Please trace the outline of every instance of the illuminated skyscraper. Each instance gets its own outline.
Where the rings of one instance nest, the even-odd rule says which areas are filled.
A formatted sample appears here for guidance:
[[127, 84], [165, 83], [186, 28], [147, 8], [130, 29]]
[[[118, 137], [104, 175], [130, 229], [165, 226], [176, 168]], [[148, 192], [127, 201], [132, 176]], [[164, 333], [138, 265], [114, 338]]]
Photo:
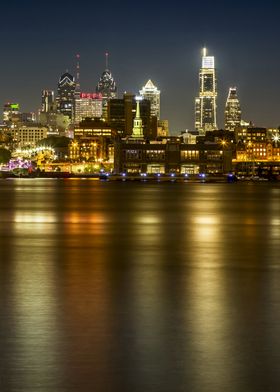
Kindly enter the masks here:
[[212, 56], [207, 56], [207, 52], [206, 48], [203, 49], [202, 66], [199, 75], [199, 96], [195, 100], [195, 127], [201, 134], [205, 134], [206, 131], [213, 130], [217, 129], [216, 105], [217, 93], [217, 86], [215, 64], [215, 58]]
[[50, 90], [43, 90], [42, 93], [42, 107], [41, 111], [46, 113], [54, 110], [54, 91]]
[[240, 103], [237, 95], [237, 91], [236, 87], [231, 87], [229, 90], [228, 98], [227, 98], [225, 110], [225, 129], [234, 131], [236, 127], [240, 126], [241, 122], [241, 112]]
[[100, 79], [96, 88], [96, 93], [100, 94], [102, 95], [103, 103], [103, 116], [106, 120], [107, 118], [107, 114], [108, 100], [114, 98], [116, 98], [117, 94], [117, 89], [116, 84], [111, 73], [108, 68], [108, 53], [106, 53], [106, 65], [105, 69], [100, 78]]
[[159, 121], [160, 115], [160, 92], [150, 79], [148, 81], [144, 87], [139, 92], [141, 96], [145, 99], [149, 100], [151, 103], [151, 116], [156, 116]]
[[70, 74], [67, 72], [60, 77], [58, 85], [57, 96], [56, 100], [57, 102], [57, 111], [62, 114], [69, 117], [70, 121], [74, 118], [74, 113], [75, 91], [75, 84], [74, 77]]

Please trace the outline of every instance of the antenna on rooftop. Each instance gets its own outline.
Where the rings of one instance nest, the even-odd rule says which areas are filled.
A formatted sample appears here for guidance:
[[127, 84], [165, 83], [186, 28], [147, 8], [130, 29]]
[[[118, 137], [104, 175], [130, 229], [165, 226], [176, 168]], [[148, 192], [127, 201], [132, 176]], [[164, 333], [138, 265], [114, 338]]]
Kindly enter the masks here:
[[105, 54], [105, 62], [106, 70], [108, 70], [108, 58], [109, 54], [107, 51]]
[[79, 63], [80, 59], [80, 54], [76, 54], [77, 63], [76, 64], [76, 92], [80, 92], [80, 61]]

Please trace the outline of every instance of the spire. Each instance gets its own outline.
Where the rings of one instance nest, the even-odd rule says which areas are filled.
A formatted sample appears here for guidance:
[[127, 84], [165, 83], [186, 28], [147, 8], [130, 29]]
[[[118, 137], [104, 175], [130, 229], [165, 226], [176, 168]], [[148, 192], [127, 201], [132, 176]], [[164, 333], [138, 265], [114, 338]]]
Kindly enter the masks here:
[[107, 51], [105, 54], [105, 69], [108, 70], [109, 69], [108, 66], [108, 58], [109, 54]]
[[143, 129], [142, 120], [140, 116], [140, 100], [143, 98], [139, 97], [136, 97], [136, 114], [133, 122], [133, 126], [132, 137], [135, 138], [142, 139], [144, 135], [143, 134]]
[[207, 55], [207, 49], [205, 46], [203, 49], [203, 57], [206, 57]]
[[136, 114], [135, 118], [140, 118], [140, 106], [139, 99], [137, 99], [136, 102]]

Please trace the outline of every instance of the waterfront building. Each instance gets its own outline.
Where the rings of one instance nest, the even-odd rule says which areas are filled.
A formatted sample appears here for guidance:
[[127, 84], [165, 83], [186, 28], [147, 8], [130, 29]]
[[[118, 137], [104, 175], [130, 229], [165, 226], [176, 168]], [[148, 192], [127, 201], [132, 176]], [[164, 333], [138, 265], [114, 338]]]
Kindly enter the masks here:
[[151, 107], [150, 112], [151, 110], [151, 116], [156, 116], [159, 121], [160, 117], [160, 92], [150, 79], [148, 81], [139, 92], [141, 96], [145, 99], [149, 100], [151, 103]]
[[86, 118], [100, 118], [102, 115], [102, 96], [101, 94], [93, 93], [80, 93], [75, 99], [75, 124], [77, 124], [81, 121]]
[[216, 111], [217, 107], [216, 103], [217, 97], [217, 85], [215, 63], [215, 58], [212, 56], [207, 56], [207, 51], [205, 47], [203, 50], [202, 62], [202, 66], [200, 70], [199, 77], [199, 96], [195, 100], [195, 129], [199, 131], [201, 134], [205, 134], [206, 131], [217, 129], [217, 118]]
[[117, 87], [111, 72], [108, 67], [108, 53], [106, 53], [106, 63], [105, 70], [104, 70], [96, 87], [96, 93], [100, 94], [102, 95], [103, 105], [103, 117], [106, 121], [107, 120], [108, 110], [108, 101], [117, 97]]
[[66, 72], [60, 78], [58, 84], [56, 101], [57, 105], [57, 111], [68, 117], [70, 121], [74, 120], [74, 113], [75, 91], [75, 82], [74, 78], [70, 73]]
[[225, 108], [225, 129], [234, 131], [237, 126], [238, 128], [241, 124], [241, 112], [240, 103], [237, 95], [237, 91], [236, 87], [231, 87], [229, 90]]
[[135, 141], [131, 138], [125, 141], [118, 141], [115, 153], [115, 170], [117, 173], [124, 172], [137, 174], [138, 173], [151, 173], [167, 174], [171, 173], [182, 174], [197, 174], [201, 173], [208, 174], [221, 174], [231, 172], [232, 152], [232, 145], [223, 146], [219, 143], [208, 143], [188, 144], [182, 143], [181, 137], [169, 137], [161, 141], [151, 141], [148, 143]]

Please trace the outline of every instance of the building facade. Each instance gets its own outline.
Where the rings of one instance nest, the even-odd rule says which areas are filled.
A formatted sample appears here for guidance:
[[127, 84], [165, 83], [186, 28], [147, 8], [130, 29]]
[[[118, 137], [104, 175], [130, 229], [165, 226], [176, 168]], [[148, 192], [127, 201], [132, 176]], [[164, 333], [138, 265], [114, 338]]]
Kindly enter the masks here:
[[75, 98], [75, 124], [77, 124], [86, 118], [100, 118], [102, 115], [102, 98], [101, 94], [91, 93], [80, 93], [78, 97]]
[[[120, 136], [123, 137], [131, 136], [132, 134], [134, 123], [134, 119], [136, 115], [136, 99], [135, 94], [125, 93], [122, 99], [111, 99], [108, 104], [108, 122], [110, 126], [117, 130]], [[141, 117], [142, 121], [143, 129], [143, 134], [145, 138], [155, 139], [157, 135], [157, 120], [155, 116], [151, 116], [150, 107], [150, 100], [143, 99], [139, 101]]]
[[34, 146], [41, 140], [46, 138], [48, 134], [48, 128], [46, 127], [39, 126], [33, 125], [35, 126], [24, 126], [13, 128], [10, 129], [10, 134], [12, 135], [14, 143], [19, 147], [30, 146]]
[[207, 56], [206, 48], [203, 49], [202, 66], [199, 75], [199, 96], [195, 100], [195, 129], [199, 131], [201, 135], [206, 133], [205, 132], [217, 129], [217, 116], [216, 112], [217, 106], [216, 102], [217, 98], [217, 85], [215, 63], [215, 58], [212, 56]]
[[42, 91], [41, 104], [41, 112], [47, 113], [50, 112], [54, 111], [55, 104], [54, 91], [52, 90], [44, 90]]
[[228, 130], [234, 131], [236, 127], [240, 127], [241, 123], [241, 112], [240, 103], [237, 95], [237, 91], [236, 87], [231, 87], [229, 90], [225, 108], [225, 129]]
[[118, 173], [124, 172], [129, 173], [154, 173], [167, 174], [171, 173], [182, 174], [197, 174], [201, 173], [210, 174], [223, 174], [231, 171], [232, 151], [230, 144], [226, 149], [218, 143], [185, 144], [181, 142], [181, 138], [171, 137], [161, 142], [134, 142], [130, 139], [126, 141], [121, 141], [117, 143], [115, 154], [115, 171]]
[[6, 126], [7, 125], [13, 122], [13, 118], [18, 117], [20, 112], [19, 105], [19, 103], [11, 103], [9, 102], [4, 104], [3, 113], [3, 122]]
[[114, 146], [115, 140], [118, 136], [117, 132], [105, 122], [99, 119], [86, 118], [79, 123], [75, 128], [73, 141], [69, 144], [69, 156], [72, 161], [78, 162], [87, 161], [96, 164], [96, 168], [100, 169], [102, 165], [106, 165], [112, 168], [114, 160]]

